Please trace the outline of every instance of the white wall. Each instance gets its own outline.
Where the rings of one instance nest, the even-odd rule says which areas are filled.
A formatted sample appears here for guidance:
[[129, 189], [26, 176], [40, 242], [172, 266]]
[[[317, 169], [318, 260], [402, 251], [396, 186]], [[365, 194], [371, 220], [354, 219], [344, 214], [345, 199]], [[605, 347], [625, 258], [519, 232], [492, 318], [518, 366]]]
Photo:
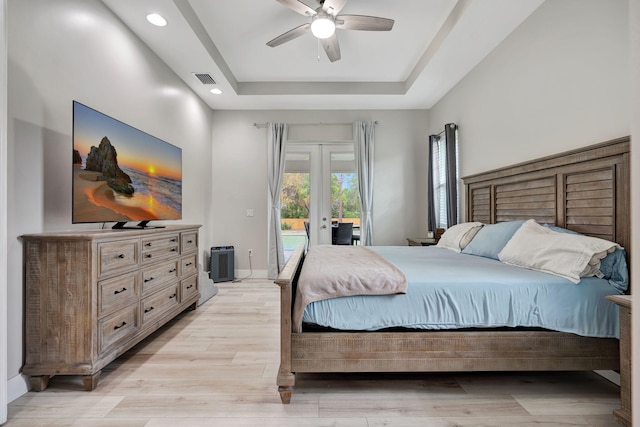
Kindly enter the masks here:
[[[351, 123], [358, 120], [377, 121], [375, 139], [374, 194], [374, 211], [373, 215], [374, 241], [375, 245], [406, 245], [406, 237], [426, 235], [426, 217], [422, 211], [426, 205], [427, 112], [422, 110], [373, 110], [369, 111], [214, 111], [213, 142], [214, 173], [213, 178], [213, 196], [216, 221], [213, 225], [213, 238], [217, 245], [234, 245], [236, 256], [236, 277], [244, 277], [249, 271], [247, 251], [252, 248], [254, 252], [253, 261], [254, 277], [266, 277], [267, 263], [267, 184], [266, 129], [253, 127], [254, 123], [285, 122], [290, 124], [327, 123]], [[305, 140], [322, 139], [322, 127], [311, 126], [306, 129]], [[253, 209], [255, 217], [246, 217], [246, 209]]]
[[76, 100], [180, 147], [183, 151], [183, 223], [204, 224], [199, 235], [203, 249], [211, 245], [211, 199], [209, 182], [211, 178], [211, 110], [203, 103], [98, 0], [8, 0], [9, 69], [8, 74], [8, 265], [8, 324], [13, 326], [8, 331], [8, 368], [10, 401], [26, 391], [26, 384], [19, 374], [22, 363], [23, 286], [21, 234], [63, 230], [96, 229], [99, 225], [71, 225], [71, 152], [72, 100]]
[[542, 5], [438, 103], [430, 111], [430, 125], [432, 133], [441, 132], [443, 124], [453, 122], [459, 125], [461, 176], [467, 175], [624, 136], [630, 133], [629, 110], [629, 54], [627, 0], [551, 0]]
[[[640, 76], [640, 3], [636, 0], [629, 0], [630, 9], [629, 13], [630, 19], [630, 62], [631, 94], [632, 104], [630, 118], [631, 122], [632, 146], [631, 159], [632, 183], [639, 184], [640, 180], [640, 80], [636, 77]], [[640, 331], [640, 310], [636, 309], [640, 306], [640, 292], [633, 290], [633, 304], [636, 308], [632, 313], [632, 331], [634, 331], [632, 341], [632, 367], [632, 389], [633, 425], [640, 425], [640, 399], [640, 369], [636, 368], [640, 365], [640, 342], [637, 331]], [[631, 282], [636, 286], [640, 281], [640, 257], [635, 256], [638, 250], [634, 250], [631, 266]], [[640, 194], [635, 190], [632, 194], [632, 216], [634, 224], [638, 224], [638, 218], [640, 218]], [[640, 248], [640, 227], [632, 226], [632, 248]]]

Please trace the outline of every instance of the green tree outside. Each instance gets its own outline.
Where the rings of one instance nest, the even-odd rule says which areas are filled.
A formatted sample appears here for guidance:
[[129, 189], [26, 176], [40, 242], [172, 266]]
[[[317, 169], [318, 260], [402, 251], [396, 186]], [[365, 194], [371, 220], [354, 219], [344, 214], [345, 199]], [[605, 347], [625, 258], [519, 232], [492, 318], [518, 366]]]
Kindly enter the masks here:
[[[309, 190], [309, 174], [305, 173], [284, 173], [281, 195], [281, 218], [309, 218], [309, 209], [310, 205]], [[344, 218], [360, 218], [360, 212], [359, 197], [357, 185], [357, 175], [354, 173], [333, 173], [331, 177], [331, 207], [332, 217], [336, 218], [340, 221]]]

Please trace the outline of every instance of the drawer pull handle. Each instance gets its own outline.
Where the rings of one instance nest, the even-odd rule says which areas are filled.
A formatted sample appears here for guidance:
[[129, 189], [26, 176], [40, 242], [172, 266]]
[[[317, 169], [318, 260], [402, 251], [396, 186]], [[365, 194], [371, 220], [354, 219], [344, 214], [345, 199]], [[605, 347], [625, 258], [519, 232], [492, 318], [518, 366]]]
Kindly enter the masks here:
[[192, 288], [194, 285], [190, 285], [186, 287], [187, 290]]
[[150, 277], [145, 279], [144, 278], [144, 283], [150, 282], [150, 281], [154, 280], [154, 277]]
[[188, 245], [189, 244], [192, 244], [193, 242], [193, 240], [187, 240]]
[[174, 243], [178, 241], [176, 240], [178, 239], [174, 238], [169, 241]]
[[177, 248], [171, 248], [171, 252], [176, 252], [177, 250]]
[[125, 258], [125, 254], [119, 254], [117, 257], [121, 259], [124, 259]]
[[175, 293], [173, 294], [170, 296], [169, 295], [169, 299], [171, 299], [176, 298], [177, 294]]
[[116, 295], [120, 293], [125, 292], [127, 289], [128, 288], [124, 287], [120, 290], [116, 290], [114, 291], [114, 295]]
[[121, 328], [125, 326], [127, 323], [123, 321], [120, 325], [115, 325], [113, 329], [116, 330]]
[[144, 310], [145, 313], [148, 313], [154, 309], [154, 307], [152, 306], [150, 307], [149, 308]]
[[151, 242], [147, 242], [146, 244], [145, 242], [145, 246], [150, 247], [152, 246], [152, 243]]
[[191, 262], [189, 262], [184, 265], [187, 267], [188, 267], [194, 264]]
[[152, 254], [147, 254], [146, 253], [145, 258], [152, 258]]
[[175, 268], [171, 268], [173, 269], [169, 270], [169, 273], [173, 273], [176, 272], [177, 269]]

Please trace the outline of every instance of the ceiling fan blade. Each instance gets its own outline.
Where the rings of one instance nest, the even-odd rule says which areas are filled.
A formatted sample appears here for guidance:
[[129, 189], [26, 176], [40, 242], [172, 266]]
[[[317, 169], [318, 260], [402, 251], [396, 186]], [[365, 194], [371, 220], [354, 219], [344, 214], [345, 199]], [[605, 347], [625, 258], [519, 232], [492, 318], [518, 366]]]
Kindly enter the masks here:
[[305, 4], [298, 0], [276, 0], [280, 3], [284, 5], [297, 13], [306, 16], [312, 16], [316, 14], [316, 11]]
[[380, 17], [356, 15], [340, 15], [336, 17], [336, 28], [347, 30], [383, 31], [389, 31], [393, 28], [394, 20]]
[[308, 32], [310, 28], [310, 22], [297, 27], [289, 31], [284, 33], [268, 42], [266, 44], [271, 47], [275, 47], [301, 36]]
[[340, 49], [338, 39], [335, 33], [330, 37], [325, 39], [319, 39], [330, 61], [334, 62], [341, 59]]
[[344, 7], [348, 1], [349, 0], [324, 0], [322, 7], [324, 11], [334, 16], [338, 14]]

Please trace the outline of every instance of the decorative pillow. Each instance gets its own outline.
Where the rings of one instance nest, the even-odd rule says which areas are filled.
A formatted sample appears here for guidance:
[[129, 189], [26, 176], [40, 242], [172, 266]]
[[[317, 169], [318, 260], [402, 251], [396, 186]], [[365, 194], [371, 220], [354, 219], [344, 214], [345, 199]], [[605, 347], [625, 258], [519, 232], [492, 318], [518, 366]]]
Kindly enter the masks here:
[[448, 228], [438, 241], [437, 246], [449, 249], [455, 252], [459, 252], [466, 247], [483, 225], [481, 222], [467, 222], [454, 225]]
[[526, 220], [519, 220], [492, 224], [485, 224], [477, 233], [466, 247], [462, 251], [462, 253], [480, 256], [499, 260], [498, 255], [513, 235]]
[[577, 234], [559, 233], [538, 224], [533, 220], [527, 220], [515, 233], [499, 254], [499, 259], [504, 263], [549, 273], [565, 278], [575, 283], [579, 282], [581, 275], [590, 270], [595, 258], [598, 261], [606, 256], [609, 251], [619, 247], [616, 243], [597, 238]]
[[[626, 252], [623, 247], [618, 247], [613, 252], [609, 251], [607, 255], [599, 261], [599, 267], [591, 271], [594, 273], [589, 276], [583, 275], [580, 277], [586, 277], [595, 276], [601, 278], [606, 279], [612, 287], [623, 294], [628, 288], [629, 282], [629, 273], [626, 258]], [[560, 227], [546, 224], [544, 226], [561, 233], [578, 234], [582, 234], [575, 231]]]

